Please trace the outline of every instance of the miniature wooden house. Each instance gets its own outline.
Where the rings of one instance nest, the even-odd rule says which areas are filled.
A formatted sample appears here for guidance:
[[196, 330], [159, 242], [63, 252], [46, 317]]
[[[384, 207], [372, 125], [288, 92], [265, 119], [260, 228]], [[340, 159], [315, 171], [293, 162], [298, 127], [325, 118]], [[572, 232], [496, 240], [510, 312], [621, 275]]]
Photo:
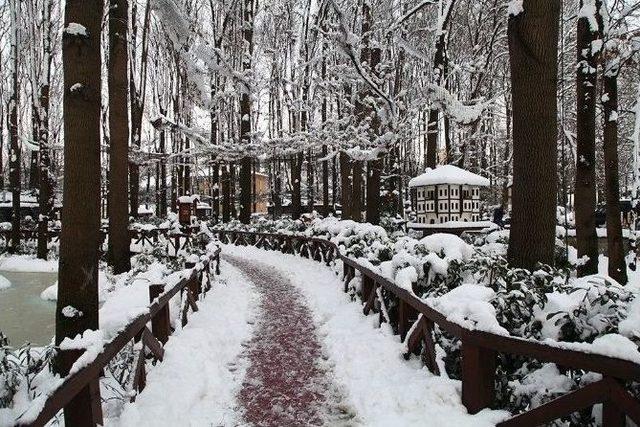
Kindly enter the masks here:
[[480, 221], [480, 188], [490, 185], [488, 179], [452, 165], [445, 165], [432, 169], [428, 168], [425, 173], [410, 180], [409, 185], [411, 191], [412, 207], [416, 215], [416, 224], [441, 224], [449, 222], [475, 222]]

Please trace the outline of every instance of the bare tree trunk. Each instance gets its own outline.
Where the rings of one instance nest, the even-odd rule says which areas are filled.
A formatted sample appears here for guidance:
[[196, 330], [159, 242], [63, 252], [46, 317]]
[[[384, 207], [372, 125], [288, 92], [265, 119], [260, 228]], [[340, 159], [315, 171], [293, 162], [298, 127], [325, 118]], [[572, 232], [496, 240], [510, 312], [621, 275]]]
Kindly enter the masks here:
[[534, 269], [538, 262], [552, 264], [554, 260], [557, 178], [556, 170], [557, 166], [557, 51], [560, 2], [545, 0], [524, 0], [522, 12], [509, 18], [508, 36], [510, 57], [513, 104], [513, 168], [514, 172], [512, 221], [508, 252], [508, 258], [510, 266]]
[[355, 221], [362, 221], [362, 188], [363, 188], [362, 184], [363, 162], [359, 160], [353, 160], [353, 166], [352, 170], [353, 174], [352, 176], [351, 201], [351, 218]]
[[40, 112], [38, 116], [39, 124], [39, 132], [38, 136], [39, 144], [39, 187], [38, 197], [39, 207], [37, 253], [38, 258], [47, 260], [48, 250], [48, 226], [53, 214], [54, 202], [53, 190], [54, 182], [51, 172], [50, 145], [49, 119], [50, 97], [51, 55], [51, 50], [53, 27], [51, 20], [51, 15], [53, 7], [53, 0], [48, 0], [43, 8], [44, 20], [44, 25], [46, 33], [44, 39], [44, 70], [45, 74], [39, 96]]
[[[142, 121], [144, 109], [144, 104], [146, 96], [146, 74], [148, 58], [148, 34], [150, 23], [150, 0], [146, 3], [144, 20], [142, 32], [142, 46], [141, 61], [139, 77], [139, 83], [140, 87], [136, 87], [135, 81], [133, 77], [134, 71], [133, 60], [130, 69], [130, 92], [131, 114], [131, 144], [134, 149], [139, 150], [140, 148], [142, 133]], [[130, 215], [136, 218], [138, 217], [140, 177], [139, 165], [135, 162], [130, 162], [129, 167], [130, 181], [129, 179], [130, 193]], [[134, 60], [136, 50], [135, 31], [135, 26], [132, 36], [133, 53], [132, 58]], [[135, 13], [131, 20], [135, 22]]]
[[11, 238], [8, 249], [9, 253], [17, 253], [20, 249], [20, 222], [21, 218], [20, 211], [21, 175], [21, 146], [18, 133], [19, 132], [18, 111], [20, 100], [20, 91], [18, 77], [20, 41], [19, 21], [21, 17], [21, 9], [20, 11], [21, 0], [13, 0], [10, 11], [11, 17], [12, 34], [11, 47], [12, 77], [12, 89], [10, 101], [10, 107], [8, 123], [9, 131], [10, 148], [9, 153], [9, 178], [12, 195], [12, 227]]
[[221, 180], [222, 182], [222, 221], [225, 223], [230, 221], [231, 215], [231, 204], [230, 200], [231, 198], [229, 166], [228, 164], [223, 164], [222, 169], [222, 176]]
[[118, 274], [131, 270], [130, 249], [128, 203], [128, 156], [129, 134], [128, 91], [129, 86], [128, 75], [128, 0], [111, 0], [109, 11], [109, 52], [108, 75], [109, 103], [109, 132], [110, 136], [108, 204], [109, 216], [108, 259], [114, 273]]
[[[577, 37], [577, 46], [578, 58], [576, 89], [577, 100], [576, 113], [576, 148], [577, 162], [576, 166], [574, 202], [578, 260], [587, 257], [586, 261], [578, 266], [578, 275], [581, 276], [598, 273], [598, 241], [595, 222], [596, 196], [595, 150], [596, 122], [597, 55], [592, 52], [592, 44], [598, 37], [598, 29], [593, 29], [588, 16], [582, 16], [578, 18]], [[596, 13], [599, 13], [600, 1], [596, 0]], [[581, 0], [580, 6], [585, 8], [585, 0]]]
[[299, 219], [302, 214], [301, 191], [302, 169], [302, 164], [304, 160], [304, 156], [303, 151], [291, 157], [291, 179], [292, 183], [291, 212], [293, 220]]
[[340, 166], [341, 197], [342, 211], [342, 219], [352, 219], [351, 192], [352, 194], [351, 177], [352, 170], [351, 165], [351, 159], [345, 152], [341, 151], [339, 156]]
[[[380, 204], [381, 206], [380, 195], [381, 175], [383, 164], [383, 158], [376, 158], [378, 159], [367, 161], [366, 205], [366, 221], [376, 225], [380, 223]], [[372, 111], [373, 116], [370, 133], [370, 139], [374, 141], [377, 139], [380, 133], [381, 122], [377, 111]], [[377, 79], [378, 77], [377, 67], [381, 59], [381, 48], [373, 48], [371, 51], [371, 68]]]
[[606, 203], [606, 217], [608, 252], [609, 261], [608, 266], [608, 275], [624, 286], [627, 282], [627, 275], [623, 243], [621, 217], [618, 166], [618, 119], [617, 115], [618, 103], [618, 91], [617, 78], [619, 70], [617, 65], [605, 69], [603, 80], [604, 133], [604, 148]]
[[510, 184], [508, 179], [509, 173], [510, 145], [511, 137], [511, 124], [512, 116], [510, 103], [505, 101], [506, 123], [506, 138], [504, 150], [503, 161], [503, 179], [504, 179], [502, 188], [501, 203], [502, 208], [506, 212], [508, 211], [509, 195], [508, 193]]
[[[159, 150], [160, 154], [159, 167], [159, 205], [157, 209], [158, 215], [162, 218], [166, 217], [168, 212], [167, 207], [167, 166], [166, 164], [167, 160], [165, 155], [166, 153], [166, 132], [163, 128], [160, 132], [159, 141]], [[167, 112], [165, 108], [159, 107], [160, 114], [164, 116]]]
[[[251, 201], [252, 195], [251, 191], [252, 175], [251, 171], [252, 167], [252, 162], [250, 157], [244, 157], [240, 162], [240, 214], [239, 218], [242, 223], [249, 224], [251, 217]], [[248, 52], [243, 52], [242, 66], [244, 71], [250, 70], [252, 66], [251, 61], [251, 57], [253, 49], [253, 0], [244, 0], [243, 16], [243, 37], [245, 45], [247, 46]], [[251, 144], [251, 103], [248, 86], [241, 95], [240, 106], [240, 131], [242, 144]]]
[[[55, 341], [58, 346], [66, 337], [73, 338], [87, 330], [98, 330], [98, 276], [100, 213], [101, 61], [101, 27], [104, 8], [103, 0], [66, 0], [65, 29], [63, 37], [64, 96], [63, 100], [64, 118], [64, 161], [65, 165], [62, 225], [58, 279], [58, 297], [56, 309], [56, 332]], [[86, 425], [91, 419], [87, 411], [75, 410], [71, 404], [64, 411], [65, 425]], [[58, 372], [65, 375], [71, 366], [70, 359], [60, 355], [57, 365]], [[71, 23], [77, 27], [70, 30]]]
[[[326, 144], [323, 144], [321, 154], [323, 159], [322, 168], [323, 209], [322, 214], [325, 218], [328, 216], [330, 211], [329, 204], [329, 162], [326, 158], [328, 155], [328, 148]], [[327, 96], [325, 93], [323, 96], [321, 108], [321, 119], [323, 124], [323, 128], [327, 120]], [[326, 63], [326, 59], [323, 59], [321, 69], [321, 76], [322, 80], [326, 80], [326, 74], [327, 70]], [[327, 46], [323, 43], [323, 51]]]
[[[439, 17], [442, 25], [439, 29], [439, 34], [436, 40], [432, 84], [437, 85], [441, 85], [447, 66], [447, 34], [445, 30], [449, 22], [455, 1], [447, 2], [448, 7], [447, 11], [439, 10]], [[434, 169], [438, 161], [437, 154], [439, 118], [439, 111], [436, 107], [429, 110], [429, 117], [427, 127], [427, 138], [426, 167]]]

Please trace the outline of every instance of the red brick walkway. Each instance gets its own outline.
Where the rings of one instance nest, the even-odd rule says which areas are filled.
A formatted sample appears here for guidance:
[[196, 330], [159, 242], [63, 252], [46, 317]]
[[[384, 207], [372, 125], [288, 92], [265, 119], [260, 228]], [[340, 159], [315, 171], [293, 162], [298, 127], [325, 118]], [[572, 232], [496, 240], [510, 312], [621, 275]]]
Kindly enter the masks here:
[[317, 339], [312, 318], [301, 294], [278, 270], [259, 262], [236, 257], [226, 256], [227, 260], [236, 266], [255, 284], [261, 296], [261, 301], [253, 337], [247, 344], [243, 356], [248, 359], [249, 364], [238, 400], [242, 406], [244, 421], [256, 426], [350, 425], [350, 417], [340, 405], [341, 398], [330, 378], [330, 371], [322, 360], [322, 349]]

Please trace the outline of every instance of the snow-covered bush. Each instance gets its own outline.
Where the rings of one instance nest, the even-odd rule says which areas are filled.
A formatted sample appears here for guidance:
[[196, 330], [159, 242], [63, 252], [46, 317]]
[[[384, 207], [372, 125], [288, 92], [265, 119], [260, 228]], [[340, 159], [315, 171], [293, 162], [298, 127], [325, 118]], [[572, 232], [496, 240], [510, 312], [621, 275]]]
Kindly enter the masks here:
[[30, 401], [42, 393], [38, 385], [40, 377], [51, 375], [51, 362], [55, 354], [55, 349], [51, 345], [35, 349], [31, 344], [26, 344], [16, 349], [10, 347], [6, 338], [0, 332], [0, 412], [5, 408], [11, 408], [15, 401]]

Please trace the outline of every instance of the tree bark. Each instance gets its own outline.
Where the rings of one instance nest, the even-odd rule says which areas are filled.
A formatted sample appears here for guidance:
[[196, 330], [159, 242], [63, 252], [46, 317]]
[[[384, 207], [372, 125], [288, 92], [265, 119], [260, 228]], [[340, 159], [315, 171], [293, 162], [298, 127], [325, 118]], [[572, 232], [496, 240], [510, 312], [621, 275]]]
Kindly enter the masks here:
[[53, 6], [53, 0], [48, 0], [43, 8], [45, 33], [43, 47], [44, 71], [45, 75], [40, 89], [39, 100], [40, 113], [38, 116], [39, 166], [39, 187], [38, 198], [39, 206], [37, 252], [37, 257], [41, 259], [47, 259], [48, 253], [48, 226], [53, 214], [54, 202], [53, 190], [54, 182], [51, 172], [51, 163], [49, 139], [50, 135], [49, 131], [50, 91], [51, 64], [52, 58], [51, 52], [53, 28], [51, 17]]
[[223, 164], [222, 169], [222, 176], [221, 180], [222, 186], [222, 221], [225, 223], [230, 221], [231, 215], [231, 198], [229, 164]]
[[[441, 18], [442, 25], [439, 29], [439, 34], [436, 40], [435, 52], [434, 56], [432, 84], [436, 85], [440, 85], [444, 77], [447, 66], [447, 34], [445, 30], [449, 22], [455, 1], [451, 0], [446, 11], [440, 11], [439, 14], [445, 13]], [[427, 128], [426, 167], [434, 169], [438, 162], [437, 154], [439, 123], [439, 110], [435, 108], [431, 108], [429, 112]]]
[[[64, 89], [63, 107], [64, 127], [64, 160], [65, 166], [62, 223], [58, 280], [58, 297], [56, 309], [56, 330], [55, 342], [58, 346], [66, 337], [73, 338], [87, 330], [97, 330], [99, 326], [98, 317], [98, 268], [100, 237], [100, 156], [101, 130], [100, 126], [101, 112], [101, 28], [104, 5], [102, 0], [66, 0], [62, 53], [63, 57]], [[65, 411], [65, 425], [87, 425], [78, 421], [83, 415], [70, 411]], [[57, 362], [58, 373], [65, 374], [65, 358], [61, 356]], [[80, 25], [87, 31], [68, 31], [71, 23]]]
[[12, 194], [12, 217], [11, 221], [12, 225], [11, 237], [8, 249], [8, 253], [17, 253], [20, 249], [20, 222], [21, 218], [20, 211], [21, 179], [21, 145], [19, 139], [18, 109], [20, 101], [20, 91], [18, 77], [20, 42], [19, 20], [21, 19], [21, 9], [20, 11], [21, 0], [13, 0], [10, 11], [11, 15], [12, 36], [11, 47], [12, 77], [12, 90], [9, 104], [10, 106], [8, 123], [10, 147], [9, 148], [9, 183]]
[[110, 137], [108, 205], [109, 215], [108, 260], [113, 269], [114, 274], [120, 274], [131, 269], [130, 250], [128, 203], [128, 157], [129, 133], [128, 90], [129, 86], [128, 75], [128, 0], [111, 0], [109, 11], [109, 53], [108, 76], [109, 104], [109, 131]]
[[291, 157], [291, 184], [292, 188], [291, 207], [291, 212], [293, 220], [299, 219], [302, 214], [301, 191], [302, 170], [302, 166], [304, 159], [304, 152], [299, 152], [299, 153]]
[[[251, 218], [252, 178], [252, 162], [250, 157], [243, 157], [240, 162], [240, 214], [239, 218], [242, 223], [248, 224]], [[245, 0], [243, 11], [243, 38], [248, 51], [243, 53], [242, 65], [245, 72], [251, 69], [251, 57], [253, 49], [253, 0]], [[241, 143], [247, 145], [251, 143], [251, 101], [248, 87], [247, 86], [241, 96], [240, 105], [240, 123]]]
[[618, 89], [617, 81], [618, 69], [615, 65], [604, 70], [603, 82], [604, 132], [604, 149], [606, 200], [606, 219], [608, 254], [609, 259], [608, 268], [608, 275], [624, 286], [627, 282], [627, 275], [623, 242], [621, 216], [618, 165]]
[[352, 190], [351, 187], [351, 174], [352, 170], [350, 157], [345, 152], [341, 151], [339, 156], [340, 168], [341, 195], [342, 215], [342, 219], [352, 219], [351, 194]]
[[509, 265], [533, 270], [538, 262], [552, 264], [554, 260], [557, 178], [556, 172], [557, 162], [557, 52], [560, 2], [556, 0], [523, 0], [523, 12], [509, 18], [508, 37], [510, 57], [513, 104], [513, 168], [514, 172], [512, 221], [508, 253]]
[[[596, 204], [595, 140], [596, 134], [596, 96], [597, 74], [597, 55], [592, 52], [592, 44], [598, 37], [598, 29], [591, 28], [589, 18], [583, 16], [578, 18], [577, 31], [577, 59], [576, 94], [577, 98], [576, 111], [576, 154], [577, 158], [575, 180], [575, 192], [574, 199], [576, 232], [578, 259], [586, 257], [586, 261], [578, 266], [578, 275], [581, 276], [598, 273], [598, 240], [596, 232], [595, 216]], [[588, 0], [580, 0], [580, 4], [583, 8]], [[600, 1], [596, 0], [596, 8], [599, 12]]]
[[[136, 87], [134, 77], [133, 79], [134, 69], [132, 62], [130, 69], [130, 81], [131, 125], [131, 144], [134, 150], [140, 150], [142, 131], [142, 122], [146, 92], [146, 75], [148, 56], [148, 34], [150, 23], [150, 0], [146, 3], [144, 20], [142, 32], [142, 47], [139, 80], [140, 87]], [[129, 162], [129, 171], [130, 177], [129, 182], [130, 190], [129, 199], [131, 216], [137, 219], [140, 202], [139, 198], [140, 176], [140, 167], [135, 161]], [[135, 40], [132, 41], [133, 50], [132, 58], [135, 58], [136, 46]], [[135, 39], [135, 26], [131, 37]], [[131, 21], [135, 22], [135, 13]]]
[[359, 160], [355, 160], [351, 163], [353, 163], [352, 173], [351, 204], [351, 218], [355, 221], [362, 221], [362, 184], [363, 162]]

